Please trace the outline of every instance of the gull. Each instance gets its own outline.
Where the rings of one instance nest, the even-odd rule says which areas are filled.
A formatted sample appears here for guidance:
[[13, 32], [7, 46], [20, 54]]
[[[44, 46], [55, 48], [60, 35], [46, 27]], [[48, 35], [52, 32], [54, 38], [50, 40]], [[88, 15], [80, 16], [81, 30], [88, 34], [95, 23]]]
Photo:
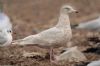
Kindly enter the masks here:
[[93, 61], [86, 66], [100, 66], [100, 60], [96, 61]]
[[0, 11], [0, 46], [7, 46], [11, 44], [12, 40], [12, 25], [9, 18], [4, 12]]
[[72, 32], [70, 26], [69, 13], [75, 12], [73, 13], [79, 13], [77, 11], [70, 6], [68, 5], [63, 5], [60, 11], [60, 16], [57, 24], [53, 27], [49, 29], [43, 31], [37, 34], [28, 36], [29, 37], [26, 37], [23, 39], [16, 40], [12, 42], [12, 44], [23, 45], [30, 45], [31, 44], [36, 46], [36, 45], [40, 47], [49, 48], [50, 50], [50, 61], [53, 62], [54, 61], [54, 57], [53, 48], [57, 47], [66, 46], [67, 42], [69, 42], [72, 37]]
[[73, 25], [72, 24], [72, 28], [79, 29], [83, 29], [96, 31], [100, 31], [100, 15], [98, 18], [85, 22], [79, 23], [81, 24]]

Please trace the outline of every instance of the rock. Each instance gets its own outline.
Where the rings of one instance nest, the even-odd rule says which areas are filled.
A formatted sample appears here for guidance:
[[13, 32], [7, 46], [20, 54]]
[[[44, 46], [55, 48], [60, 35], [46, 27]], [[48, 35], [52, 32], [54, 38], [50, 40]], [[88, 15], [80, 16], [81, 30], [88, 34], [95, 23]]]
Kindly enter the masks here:
[[63, 53], [58, 56], [56, 56], [56, 60], [58, 61], [62, 61], [75, 62], [86, 61], [87, 59], [84, 54], [80, 51], [78, 50], [77, 46], [70, 48]]

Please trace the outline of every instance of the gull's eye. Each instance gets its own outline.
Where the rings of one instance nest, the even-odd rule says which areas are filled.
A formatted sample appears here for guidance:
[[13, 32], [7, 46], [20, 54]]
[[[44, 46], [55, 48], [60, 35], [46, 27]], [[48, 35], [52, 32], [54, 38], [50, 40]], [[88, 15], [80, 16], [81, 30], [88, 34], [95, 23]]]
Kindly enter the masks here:
[[9, 33], [13, 32], [11, 30], [7, 30], [8, 34]]
[[66, 8], [64, 9], [70, 10], [70, 8]]

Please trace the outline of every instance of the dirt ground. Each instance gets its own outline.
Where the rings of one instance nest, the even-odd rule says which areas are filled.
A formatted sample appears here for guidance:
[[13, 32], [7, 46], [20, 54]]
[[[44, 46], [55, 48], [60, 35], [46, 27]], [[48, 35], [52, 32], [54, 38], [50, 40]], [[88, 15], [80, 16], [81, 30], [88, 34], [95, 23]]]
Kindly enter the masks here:
[[[48, 53], [48, 50], [46, 49], [41, 48], [34, 46], [11, 46], [7, 47], [1, 47], [0, 50], [0, 65], [5, 65], [20, 66], [51, 66], [50, 63], [49, 58], [47, 57], [43, 58], [45, 57], [33, 57], [29, 58], [23, 57], [23, 53], [24, 51], [29, 52], [35, 52], [44, 53], [44, 54]], [[72, 32], [74, 33], [73, 38], [72, 40], [73, 46], [77, 46], [79, 47], [79, 51], [80, 49], [85, 55], [88, 60], [86, 61], [75, 63], [77, 62], [66, 62], [62, 64], [56, 65], [52, 65], [55, 66], [86, 66], [86, 64], [94, 60], [99, 60], [100, 58], [100, 51], [99, 47], [97, 47], [98, 40], [97, 42], [98, 39], [100, 41], [98, 38], [99, 33], [92, 32], [88, 31], [84, 33], [84, 31], [78, 31], [76, 30]], [[58, 49], [55, 49], [55, 53], [57, 50]], [[91, 39], [91, 41], [88, 40]], [[97, 48], [99, 49], [94, 49]], [[95, 40], [96, 38], [97, 40]]]
[[[59, 11], [60, 7], [64, 4], [70, 4], [76, 8], [79, 12], [78, 14], [70, 14], [71, 24], [75, 24], [81, 22], [83, 22], [90, 19], [97, 17], [100, 11], [100, 5], [99, 7], [100, 1], [100, 0], [2, 0], [4, 6], [4, 10], [10, 17], [13, 24], [13, 34], [14, 40], [18, 39], [23, 38], [26, 36], [33, 34], [35, 34], [41, 31], [49, 28], [53, 26], [57, 23], [57, 20], [59, 15]], [[0, 47], [0, 66], [7, 66], [5, 65], [12, 66], [51, 66], [49, 60], [46, 56], [46, 58], [33, 58], [35, 57], [30, 58], [26, 58], [22, 56], [23, 52], [24, 51], [31, 52], [35, 51], [34, 52], [48, 53], [48, 50], [46, 49], [41, 48], [34, 46], [9, 46], [7, 47]], [[78, 46], [80, 50], [84, 53], [88, 60], [86, 61], [75, 63], [77, 62], [66, 62], [63, 64], [55, 65], [51, 65], [54, 66], [85, 66], [90, 62], [94, 60], [96, 60], [100, 59], [100, 51], [99, 46], [97, 46], [100, 40], [98, 38], [100, 35], [100, 33], [98, 32], [89, 31], [83, 30], [72, 30], [73, 32], [73, 36], [72, 40], [73, 46]], [[56, 48], [55, 50], [57, 50]]]

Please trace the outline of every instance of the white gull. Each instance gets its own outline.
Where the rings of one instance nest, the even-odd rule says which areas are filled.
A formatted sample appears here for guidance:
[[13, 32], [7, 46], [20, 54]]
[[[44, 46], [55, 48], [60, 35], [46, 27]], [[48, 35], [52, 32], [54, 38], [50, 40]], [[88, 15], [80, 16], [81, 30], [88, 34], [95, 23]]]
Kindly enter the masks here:
[[53, 61], [54, 60], [53, 49], [54, 47], [58, 47], [65, 46], [67, 45], [67, 41], [68, 43], [72, 37], [72, 32], [70, 26], [69, 13], [76, 12], [78, 12], [71, 7], [72, 6], [65, 5], [63, 6], [62, 7], [60, 11], [60, 15], [57, 25], [56, 25], [53, 27], [49, 29], [43, 31], [37, 34], [28, 36], [28, 37], [23, 38], [25, 39], [21, 39], [13, 41], [12, 45], [13, 44], [22, 45], [28, 45], [32, 44], [33, 45], [37, 45], [41, 47], [50, 48], [50, 61]]

